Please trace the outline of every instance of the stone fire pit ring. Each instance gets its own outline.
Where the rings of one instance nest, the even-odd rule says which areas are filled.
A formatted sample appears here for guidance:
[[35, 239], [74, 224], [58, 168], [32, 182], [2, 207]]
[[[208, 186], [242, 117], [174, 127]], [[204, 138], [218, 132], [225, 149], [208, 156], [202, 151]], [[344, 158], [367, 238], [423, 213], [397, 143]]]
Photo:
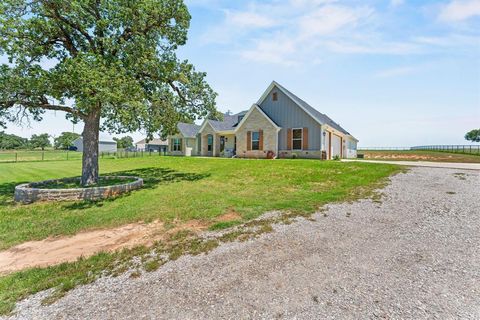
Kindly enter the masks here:
[[139, 189], [143, 186], [144, 182], [142, 178], [133, 176], [104, 176], [99, 178], [104, 180], [113, 179], [128, 180], [127, 183], [108, 186], [104, 186], [84, 188], [70, 188], [66, 189], [42, 188], [45, 184], [59, 182], [72, 182], [77, 181], [81, 178], [53, 179], [23, 184], [16, 186], [14, 196], [15, 201], [20, 203], [27, 204], [39, 201], [67, 201], [90, 200], [99, 200], [114, 197], [134, 190]]

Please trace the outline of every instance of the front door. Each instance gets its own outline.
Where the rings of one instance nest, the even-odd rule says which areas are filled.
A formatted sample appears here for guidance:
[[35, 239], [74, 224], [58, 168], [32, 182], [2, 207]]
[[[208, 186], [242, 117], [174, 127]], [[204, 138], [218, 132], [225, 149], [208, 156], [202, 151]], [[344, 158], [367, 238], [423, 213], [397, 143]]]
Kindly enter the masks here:
[[207, 136], [207, 156], [213, 156], [213, 135], [209, 134]]
[[225, 148], [225, 136], [220, 136], [220, 152], [223, 152]]

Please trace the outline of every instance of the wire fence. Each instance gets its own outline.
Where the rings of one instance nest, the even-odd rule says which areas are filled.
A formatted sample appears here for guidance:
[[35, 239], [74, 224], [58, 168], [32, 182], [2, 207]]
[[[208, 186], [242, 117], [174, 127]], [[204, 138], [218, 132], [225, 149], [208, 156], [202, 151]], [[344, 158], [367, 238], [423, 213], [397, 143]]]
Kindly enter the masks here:
[[17, 162], [40, 161], [47, 161], [78, 160], [82, 158], [82, 153], [64, 150], [47, 150], [43, 151], [31, 150], [6, 150], [4, 151], [0, 151], [0, 162]]
[[[0, 152], [0, 163], [15, 162], [24, 162], [47, 161], [57, 161], [82, 160], [82, 152], [62, 150], [47, 150], [43, 151], [31, 150], [5, 150]], [[103, 159], [132, 158], [162, 156], [168, 155], [168, 152], [140, 151], [118, 151], [116, 152], [99, 152], [99, 158]]]

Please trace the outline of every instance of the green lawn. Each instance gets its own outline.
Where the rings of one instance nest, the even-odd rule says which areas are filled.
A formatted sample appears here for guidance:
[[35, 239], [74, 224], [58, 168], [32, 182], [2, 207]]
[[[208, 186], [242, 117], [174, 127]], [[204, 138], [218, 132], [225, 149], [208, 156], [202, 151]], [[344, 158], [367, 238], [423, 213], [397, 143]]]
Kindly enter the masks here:
[[[49, 236], [74, 234], [86, 229], [113, 227], [136, 221], [151, 221], [157, 219], [167, 222], [197, 219], [213, 224], [216, 217], [233, 210], [241, 214], [244, 221], [254, 218], [269, 210], [280, 210], [299, 213], [311, 213], [328, 202], [351, 200], [369, 195], [372, 189], [384, 183], [386, 177], [400, 171], [398, 166], [363, 163], [345, 163], [333, 161], [324, 162], [312, 160], [253, 160], [162, 157], [150, 157], [130, 159], [105, 159], [100, 162], [101, 174], [136, 175], [145, 179], [145, 187], [128, 195], [107, 201], [95, 202], [40, 203], [28, 205], [15, 204], [12, 200], [15, 185], [21, 183], [56, 178], [77, 176], [80, 171], [81, 161], [61, 161], [0, 164], [0, 248], [4, 249], [26, 241], [43, 239]], [[102, 269], [111, 268], [121, 255], [127, 260], [139, 252], [128, 251], [121, 253], [109, 254], [103, 253], [90, 258], [47, 268], [35, 268], [0, 277], [0, 313], [10, 312], [16, 300], [41, 290], [53, 287], [61, 288], [62, 292], [82, 283], [87, 283], [100, 274]], [[189, 252], [196, 252], [209, 245], [194, 243]]]
[[25, 241], [42, 239], [54, 235], [74, 234], [85, 229], [117, 226], [136, 221], [150, 221], [158, 219], [168, 222], [176, 219], [183, 221], [194, 219], [211, 220], [231, 209], [240, 213], [244, 219], [251, 219], [269, 210], [297, 210], [309, 213], [326, 203], [347, 198], [356, 187], [366, 186], [396, 171], [394, 166], [382, 166], [356, 163], [324, 162], [308, 160], [290, 160], [260, 161], [254, 160], [157, 157], [147, 158], [104, 160], [100, 163], [102, 173], [139, 176], [145, 179], [145, 187], [140, 191], [112, 200], [92, 203], [86, 202], [41, 203], [29, 205], [14, 204], [12, 195], [16, 184], [60, 177], [73, 177], [80, 172], [80, 161], [18, 163], [0, 164], [0, 250]]
[[455, 153], [436, 151], [412, 150], [396, 150], [392, 151], [370, 150], [359, 150], [357, 154], [363, 154], [365, 159], [374, 160], [386, 160], [409, 161], [432, 161], [437, 162], [476, 163], [480, 163], [480, 155]]

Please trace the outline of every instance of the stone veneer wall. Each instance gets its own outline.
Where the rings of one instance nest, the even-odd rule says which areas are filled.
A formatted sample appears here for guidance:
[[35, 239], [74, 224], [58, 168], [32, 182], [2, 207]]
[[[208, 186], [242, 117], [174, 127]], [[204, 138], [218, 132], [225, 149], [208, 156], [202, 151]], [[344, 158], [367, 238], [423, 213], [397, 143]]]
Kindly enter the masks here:
[[298, 158], [317, 159], [321, 159], [321, 154], [323, 153], [319, 150], [280, 150], [279, 153], [278, 158], [290, 158], [294, 157], [291, 155], [296, 154]]
[[201, 150], [200, 155], [203, 156], [207, 156], [208, 154], [208, 144], [207, 135], [210, 134], [213, 136], [213, 145], [212, 156], [218, 156], [219, 154], [219, 139], [215, 132], [209, 123], [207, 123], [204, 128], [202, 132], [200, 132], [201, 136]]
[[[256, 158], [267, 158], [267, 151], [272, 151], [277, 155], [277, 148], [278, 132], [276, 127], [272, 125], [268, 119], [256, 109], [253, 110], [245, 121], [236, 133], [237, 141], [237, 157]], [[253, 150], [247, 151], [247, 131], [258, 131], [263, 129], [263, 150]]]
[[42, 184], [58, 181], [69, 181], [78, 180], [78, 178], [49, 180], [18, 185], [15, 189], [14, 197], [16, 202], [27, 204], [39, 201], [66, 201], [89, 200], [98, 200], [108, 198], [132, 191], [141, 188], [143, 185], [143, 179], [138, 177], [120, 176], [110, 177], [102, 177], [102, 179], [134, 179], [136, 180], [128, 183], [110, 186], [86, 188], [64, 189], [41, 189]]

